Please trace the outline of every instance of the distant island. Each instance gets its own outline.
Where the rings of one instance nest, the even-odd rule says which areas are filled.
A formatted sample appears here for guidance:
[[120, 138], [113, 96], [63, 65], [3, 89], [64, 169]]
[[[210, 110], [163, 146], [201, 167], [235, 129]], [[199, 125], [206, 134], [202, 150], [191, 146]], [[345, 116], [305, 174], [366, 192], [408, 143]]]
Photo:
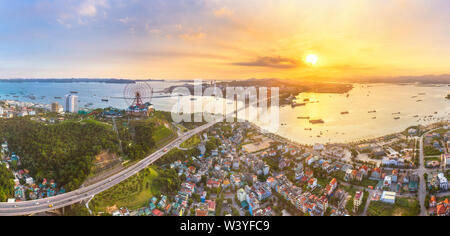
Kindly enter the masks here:
[[[337, 83], [319, 82], [285, 79], [273, 79], [249, 79], [243, 80], [223, 81], [212, 83], [204, 82], [203, 86], [203, 90], [209, 87], [215, 86], [222, 90], [223, 95], [226, 96], [226, 88], [229, 87], [267, 87], [267, 88], [274, 87], [279, 87], [279, 99], [280, 105], [291, 105], [294, 98], [300, 93], [306, 92], [321, 93], [338, 93], [343, 94], [347, 93], [353, 89], [353, 84]], [[185, 84], [183, 86], [189, 89], [192, 95], [194, 92], [194, 84]], [[166, 93], [170, 93], [179, 86], [172, 86], [164, 90]]]
[[358, 83], [401, 83], [408, 84], [412, 83], [427, 84], [450, 84], [450, 74], [443, 74], [441, 75], [431, 75], [413, 76], [409, 76], [387, 77], [382, 77], [362, 78], [344, 79], [343, 81], [353, 82]]
[[107, 83], [122, 84], [126, 84], [135, 83], [140, 81], [157, 82], [155, 81], [162, 82], [166, 80], [146, 79], [142, 80], [122, 79], [108, 78], [110, 79], [104, 78], [100, 79], [80, 78], [76, 78], [48, 79], [25, 79], [21, 78], [19, 79], [0, 79], [0, 82], [19, 83], [35, 82], [40, 83]]

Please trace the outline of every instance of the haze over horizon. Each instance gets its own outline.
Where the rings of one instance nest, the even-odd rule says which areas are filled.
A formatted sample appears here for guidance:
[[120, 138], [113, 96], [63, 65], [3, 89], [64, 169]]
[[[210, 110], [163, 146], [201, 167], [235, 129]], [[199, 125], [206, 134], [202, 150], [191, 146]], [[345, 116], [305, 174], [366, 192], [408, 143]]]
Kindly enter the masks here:
[[[280, 78], [294, 79], [299, 78], [312, 79], [317, 78], [340, 81], [352, 78], [383, 78], [405, 76], [441, 75], [446, 78], [450, 73], [450, 27], [444, 22], [450, 22], [450, 2], [445, 0], [428, 1], [424, 0], [386, 0], [372, 1], [350, 0], [341, 1], [323, 0], [314, 1], [274, 0], [173, 0], [169, 1], [157, 0], [63, 0], [59, 1], [43, 0], [0, 1], [0, 78], [75, 78], [192, 79], [198, 78], [211, 79]], [[318, 58], [317, 62], [308, 63], [306, 58], [313, 55]]]

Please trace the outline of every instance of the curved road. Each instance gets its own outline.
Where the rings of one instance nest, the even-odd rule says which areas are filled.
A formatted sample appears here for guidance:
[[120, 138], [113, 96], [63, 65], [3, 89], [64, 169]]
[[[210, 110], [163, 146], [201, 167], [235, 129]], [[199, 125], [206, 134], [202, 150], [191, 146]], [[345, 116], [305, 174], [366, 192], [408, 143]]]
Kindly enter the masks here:
[[[162, 148], [137, 163], [117, 174], [91, 185], [78, 189], [74, 191], [48, 198], [14, 203], [0, 203], [0, 216], [12, 216], [29, 215], [48, 211], [61, 208], [89, 199], [98, 194], [118, 184], [149, 166], [166, 154], [170, 150], [179, 146], [183, 142], [195, 135], [209, 128], [219, 122], [221, 120], [215, 120], [203, 125], [188, 131]], [[248, 104], [227, 114], [227, 116], [245, 109], [251, 105], [255, 105], [271, 98], [266, 98], [251, 104]]]
[[0, 203], [0, 216], [7, 216], [28, 215], [47, 211], [57, 209], [77, 203], [90, 198], [116, 185], [149, 166], [163, 156], [170, 150], [174, 148], [194, 135], [203, 131], [218, 123], [214, 121], [189, 131], [185, 133], [162, 148], [144, 159], [115, 175], [92, 185], [81, 188], [74, 191], [52, 197], [42, 199], [12, 203]]

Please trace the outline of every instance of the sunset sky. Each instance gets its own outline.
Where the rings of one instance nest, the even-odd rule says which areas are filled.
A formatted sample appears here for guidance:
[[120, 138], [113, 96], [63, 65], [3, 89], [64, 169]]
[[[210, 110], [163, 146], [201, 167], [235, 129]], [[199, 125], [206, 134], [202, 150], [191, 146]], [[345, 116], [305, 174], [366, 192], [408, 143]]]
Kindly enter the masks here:
[[[100, 78], [136, 78], [193, 79], [297, 78], [324, 77], [338, 80], [342, 78], [435, 74], [450, 73], [450, 0], [444, 0], [287, 0], [57, 0], [35, 0], [13, 1], [0, 0], [0, 78], [68, 78], [77, 77]], [[305, 64], [305, 59], [309, 54], [318, 55], [317, 65]]]

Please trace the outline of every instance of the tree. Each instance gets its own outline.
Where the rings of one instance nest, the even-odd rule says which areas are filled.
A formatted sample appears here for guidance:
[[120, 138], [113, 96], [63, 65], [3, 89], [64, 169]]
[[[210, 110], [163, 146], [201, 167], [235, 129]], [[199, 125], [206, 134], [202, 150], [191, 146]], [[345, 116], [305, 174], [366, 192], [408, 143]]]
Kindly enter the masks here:
[[13, 174], [2, 164], [0, 164], [0, 202], [5, 202], [9, 198], [13, 196], [14, 191], [14, 187]]
[[14, 151], [20, 157], [21, 167], [29, 170], [31, 175], [39, 181], [43, 178], [55, 179], [59, 186], [68, 186], [69, 190], [78, 187], [87, 177], [92, 169], [95, 156], [102, 151], [107, 151], [113, 153], [117, 153], [119, 149], [117, 136], [110, 125], [95, 121], [89, 120], [85, 120], [81, 122], [75, 121], [67, 121], [56, 124], [46, 124], [39, 122], [32, 121], [26, 118], [13, 118], [15, 119], [0, 120], [0, 138], [8, 141], [9, 149]]

